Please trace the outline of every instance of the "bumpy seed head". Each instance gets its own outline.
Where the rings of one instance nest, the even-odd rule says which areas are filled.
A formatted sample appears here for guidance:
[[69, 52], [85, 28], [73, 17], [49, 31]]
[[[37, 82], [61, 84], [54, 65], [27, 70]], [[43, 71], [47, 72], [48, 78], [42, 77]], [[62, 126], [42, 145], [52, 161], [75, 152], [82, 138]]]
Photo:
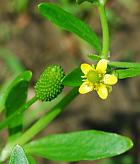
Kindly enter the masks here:
[[65, 75], [63, 69], [58, 65], [51, 65], [49, 66], [48, 66], [40, 76], [40, 77], [35, 86], [35, 92], [38, 99], [42, 101], [50, 101], [57, 97], [62, 91], [63, 87], [64, 87], [62, 83], [62, 79], [63, 79]]

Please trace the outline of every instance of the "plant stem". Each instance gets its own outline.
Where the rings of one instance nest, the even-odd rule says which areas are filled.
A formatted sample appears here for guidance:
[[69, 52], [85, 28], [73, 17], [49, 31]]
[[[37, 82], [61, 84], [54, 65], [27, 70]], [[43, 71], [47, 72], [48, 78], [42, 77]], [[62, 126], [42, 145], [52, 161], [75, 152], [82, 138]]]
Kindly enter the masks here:
[[105, 5], [100, 4], [99, 6], [98, 4], [98, 9], [100, 14], [100, 18], [103, 34], [103, 44], [102, 48], [101, 57], [105, 59], [108, 59], [109, 49], [110, 44], [109, 41], [110, 43], [109, 36], [109, 31], [107, 19], [106, 12], [104, 6]]
[[5, 120], [0, 123], [0, 130], [8, 126], [14, 119], [16, 117], [26, 110], [34, 103], [38, 100], [36, 96], [35, 96], [27, 102], [22, 106], [19, 108], [19, 110], [14, 113], [10, 116], [5, 119]]
[[59, 103], [48, 112], [45, 116], [40, 119], [29, 129], [19, 138], [12, 142], [7, 144], [3, 150], [1, 154], [1, 156], [0, 160], [2, 161], [6, 159], [9, 155], [13, 147], [13, 146], [17, 144], [22, 145], [26, 143], [30, 140], [42, 130], [47, 126], [48, 126], [50, 122], [56, 118], [65, 108], [78, 94], [78, 88], [73, 88]]

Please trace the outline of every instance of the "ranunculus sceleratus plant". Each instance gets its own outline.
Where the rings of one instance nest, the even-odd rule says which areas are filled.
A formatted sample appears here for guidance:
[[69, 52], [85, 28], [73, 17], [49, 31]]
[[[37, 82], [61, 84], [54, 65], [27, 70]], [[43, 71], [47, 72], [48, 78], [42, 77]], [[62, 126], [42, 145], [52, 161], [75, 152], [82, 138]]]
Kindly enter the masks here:
[[[89, 3], [98, 9], [102, 30], [102, 42], [92, 28], [82, 21], [53, 3], [41, 3], [38, 5], [38, 9], [41, 14], [53, 23], [70, 32], [75, 34], [92, 46], [96, 52], [88, 56], [89, 58], [93, 60], [93, 63], [83, 63], [66, 75], [63, 69], [60, 65], [51, 65], [47, 66], [37, 81], [34, 88], [35, 92], [35, 96], [31, 100], [26, 101], [28, 90], [28, 85], [33, 74], [29, 71], [25, 71], [15, 78], [3, 94], [4, 108], [0, 110], [5, 110], [5, 118], [0, 123], [0, 129], [2, 130], [8, 127], [8, 141], [2, 149], [0, 159], [1, 161], [5, 161], [10, 157], [9, 164], [15, 164], [22, 160], [22, 163], [31, 163], [33, 156], [40, 156], [51, 160], [66, 161], [95, 160], [115, 156], [123, 153], [132, 148], [133, 142], [128, 138], [117, 134], [94, 130], [86, 130], [61, 134], [48, 135], [42, 138], [33, 141], [34, 136], [35, 136], [44, 129], [64, 110], [67, 105], [74, 100], [74, 98], [80, 94], [88, 94], [88, 92], [93, 92], [93, 94], [98, 94], [100, 101], [105, 101], [112, 94], [110, 94], [121, 79], [132, 77], [140, 75], [140, 63], [134, 63], [114, 61], [111, 60], [110, 43], [109, 31], [105, 7], [106, 3], [106, 0], [77, 0], [77, 4], [85, 3]], [[22, 119], [24, 113], [31, 105], [37, 101], [51, 101], [53, 105], [55, 98], [59, 100], [52, 109], [51, 109], [37, 120], [29, 127], [24, 131], [22, 127], [24, 123]], [[73, 87], [71, 91], [65, 95], [58, 96], [62, 91], [65, 86]]]

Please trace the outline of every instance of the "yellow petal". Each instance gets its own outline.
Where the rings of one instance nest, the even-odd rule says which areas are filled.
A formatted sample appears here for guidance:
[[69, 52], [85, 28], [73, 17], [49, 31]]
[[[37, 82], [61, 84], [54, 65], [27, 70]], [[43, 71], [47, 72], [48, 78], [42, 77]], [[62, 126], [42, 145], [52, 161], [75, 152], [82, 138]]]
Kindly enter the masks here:
[[84, 63], [82, 65], [81, 63], [81, 68], [82, 72], [86, 75], [90, 70], [93, 70], [93, 67], [91, 65]]
[[107, 99], [108, 95], [108, 90], [106, 86], [105, 85], [102, 85], [98, 86], [97, 92], [100, 98], [104, 100]]
[[111, 85], [112, 85], [116, 84], [118, 80], [116, 76], [112, 74], [113, 75], [107, 74], [106, 74], [103, 79], [104, 84]]
[[83, 82], [79, 89], [79, 93], [84, 94], [89, 92], [93, 90], [94, 87], [93, 84], [86, 81], [87, 82]]
[[105, 74], [106, 72], [108, 60], [104, 59], [101, 59], [97, 64], [96, 68], [97, 72], [101, 74]]

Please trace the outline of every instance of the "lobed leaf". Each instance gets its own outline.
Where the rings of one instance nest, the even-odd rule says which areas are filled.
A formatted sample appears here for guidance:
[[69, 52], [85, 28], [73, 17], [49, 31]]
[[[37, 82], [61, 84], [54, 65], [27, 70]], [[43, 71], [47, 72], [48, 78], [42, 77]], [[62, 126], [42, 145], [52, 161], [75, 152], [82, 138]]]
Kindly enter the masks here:
[[47, 17], [50, 21], [66, 30], [73, 33], [77, 35], [81, 38], [88, 42], [92, 46], [96, 49], [97, 52], [100, 52], [101, 50], [101, 45], [100, 40], [96, 34], [97, 33], [93, 32], [91, 28], [82, 21], [71, 14], [65, 11], [59, 7], [51, 3], [40, 3], [38, 6], [40, 12], [43, 16]]
[[94, 160], [111, 157], [121, 154], [132, 148], [133, 144], [132, 142], [129, 138], [112, 133], [110, 133], [99, 131], [93, 130], [89, 130], [87, 131], [82, 131], [70, 133], [60, 134], [47, 136], [47, 137], [28, 143], [24, 148], [27, 153], [40, 156], [51, 160], [66, 161], [71, 161], [90, 160]]
[[29, 163], [25, 154], [24, 151], [21, 146], [17, 145], [13, 148], [13, 149], [10, 159], [9, 164], [29, 164]]

